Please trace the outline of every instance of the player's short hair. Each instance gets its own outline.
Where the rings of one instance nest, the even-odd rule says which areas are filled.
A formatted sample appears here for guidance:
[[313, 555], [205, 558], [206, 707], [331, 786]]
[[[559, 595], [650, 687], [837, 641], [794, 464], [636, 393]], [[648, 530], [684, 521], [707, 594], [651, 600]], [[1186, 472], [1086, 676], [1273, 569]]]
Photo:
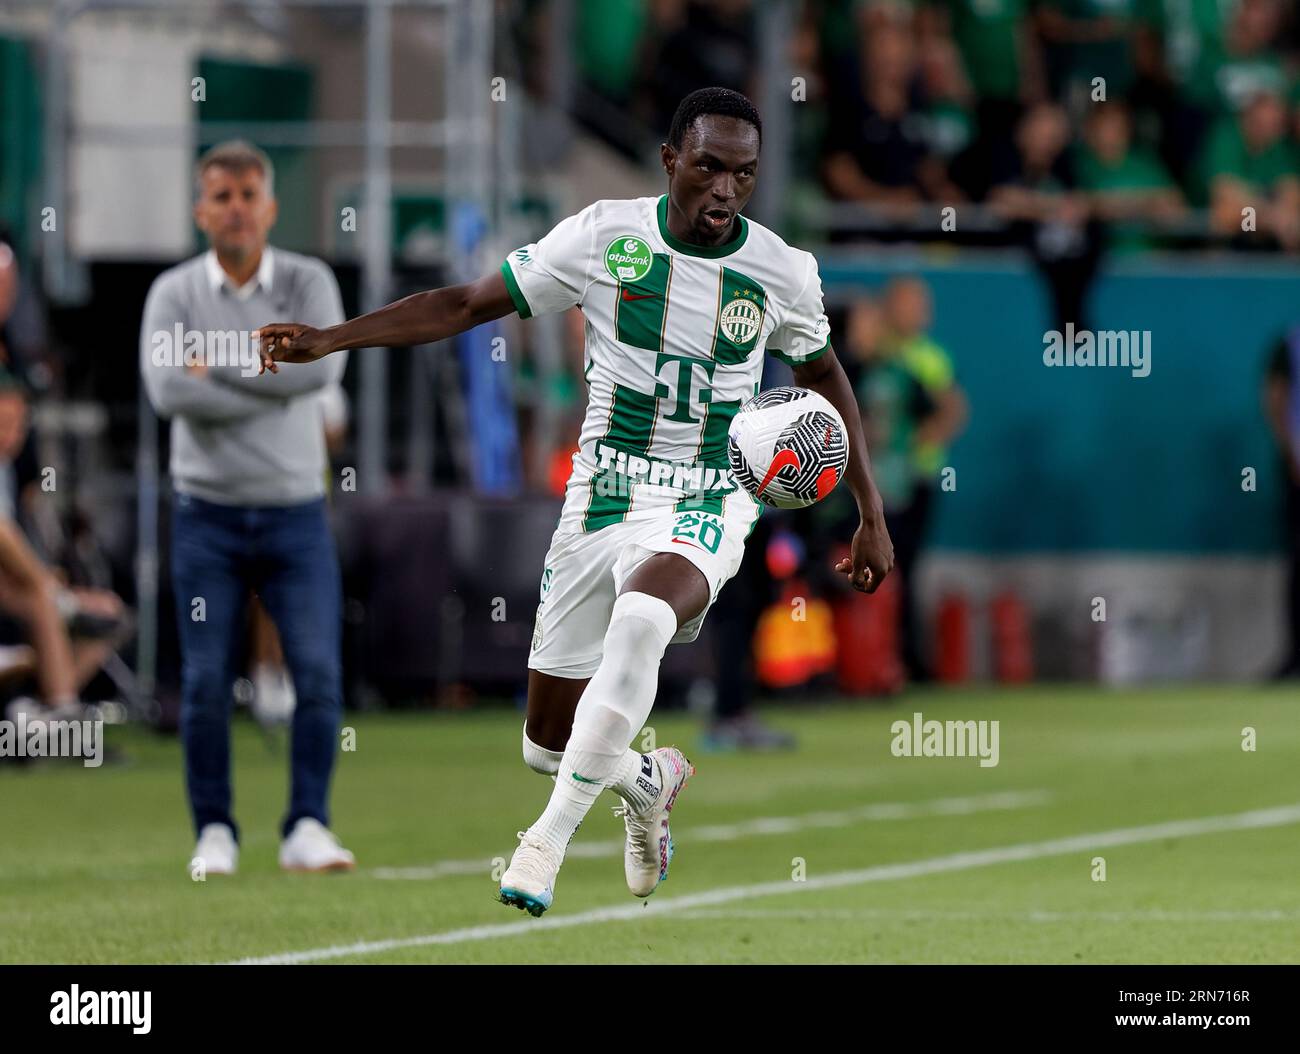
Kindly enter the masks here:
[[669, 130], [668, 143], [675, 149], [681, 149], [685, 135], [698, 117], [710, 115], [733, 117], [750, 123], [758, 132], [760, 147], [762, 139], [762, 122], [757, 110], [751, 101], [743, 94], [723, 87], [710, 87], [693, 91], [682, 99], [673, 116]]
[[252, 169], [259, 171], [264, 178], [268, 196], [274, 196], [274, 169], [269, 157], [256, 146], [246, 140], [229, 140], [213, 146], [200, 157], [194, 168], [194, 192], [196, 201], [201, 195], [203, 174], [210, 168], [219, 167], [237, 173]]

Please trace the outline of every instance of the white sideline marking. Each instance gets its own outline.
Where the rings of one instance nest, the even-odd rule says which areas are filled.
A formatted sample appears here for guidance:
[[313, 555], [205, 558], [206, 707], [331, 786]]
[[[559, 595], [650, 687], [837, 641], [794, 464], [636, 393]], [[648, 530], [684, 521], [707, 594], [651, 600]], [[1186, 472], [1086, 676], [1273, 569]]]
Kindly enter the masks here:
[[701, 893], [591, 910], [571, 915], [476, 926], [427, 935], [362, 942], [239, 960], [233, 965], [284, 965], [379, 953], [406, 948], [442, 945], [524, 936], [534, 933], [603, 922], [630, 921], [760, 897], [846, 887], [1088, 851], [1103, 848], [1230, 831], [1275, 827], [1300, 823], [1300, 803], [1228, 815], [1184, 820], [1070, 836], [1041, 842], [990, 848], [815, 877], [799, 883], [787, 880], [721, 888]]
[[[998, 792], [980, 795], [944, 798], [923, 802], [875, 803], [848, 810], [822, 811], [787, 817], [763, 817], [732, 824], [674, 828], [676, 841], [680, 844], [732, 841], [746, 836], [791, 833], [813, 828], [842, 827], [865, 821], [888, 821], [952, 815], [966, 815], [981, 811], [1014, 809], [1042, 805], [1051, 800], [1051, 794], [1045, 790]], [[491, 870], [491, 859], [442, 861], [428, 866], [374, 868], [368, 872], [370, 877], [395, 880], [426, 880], [452, 875], [481, 874]], [[596, 842], [582, 842], [572, 845], [566, 854], [567, 858], [600, 858], [621, 856], [625, 842], [620, 839]]]

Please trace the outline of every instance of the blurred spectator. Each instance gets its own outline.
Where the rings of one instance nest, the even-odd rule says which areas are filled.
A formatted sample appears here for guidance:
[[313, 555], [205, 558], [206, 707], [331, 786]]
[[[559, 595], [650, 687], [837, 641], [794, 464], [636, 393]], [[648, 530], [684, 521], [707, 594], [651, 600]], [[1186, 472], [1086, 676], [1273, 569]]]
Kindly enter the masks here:
[[835, 198], [887, 206], [908, 206], [940, 192], [937, 171], [926, 165], [926, 144], [914, 109], [920, 100], [914, 44], [908, 32], [888, 22], [863, 33], [862, 59], [832, 84], [831, 116], [826, 145], [825, 177], [828, 189]]
[[[1293, 142], [1300, 143], [1300, 79], [1297, 79], [1293, 84], [1286, 102], [1290, 108], [1290, 135]], [[1300, 25], [1300, 17], [1296, 20]]]
[[25, 281], [17, 254], [4, 231], [0, 230], [0, 366], [34, 390], [43, 391], [49, 386], [51, 378], [50, 364], [47, 360], [47, 338], [45, 320], [36, 292]]
[[1180, 4], [1169, 4], [1146, 0], [1137, 36], [1137, 66], [1144, 86], [1153, 99], [1160, 118], [1162, 156], [1176, 177], [1187, 185], [1215, 104], [1215, 72], [1224, 52], [1224, 30], [1219, 3], [1215, 1]]
[[19, 495], [22, 485], [15, 469], [15, 462], [26, 446], [29, 422], [29, 410], [26, 396], [19, 383], [8, 371], [0, 370], [0, 515], [12, 519], [18, 517]]
[[1215, 72], [1215, 109], [1218, 116], [1238, 112], [1260, 93], [1269, 93], [1285, 98], [1293, 80], [1279, 46], [1284, 10], [1281, 0], [1239, 0], [1227, 21], [1224, 53]]
[[1287, 250], [1300, 247], [1300, 178], [1297, 174], [1297, 153], [1287, 136], [1287, 114], [1281, 96], [1262, 92], [1250, 100], [1237, 118], [1221, 121], [1209, 139], [1202, 160], [1203, 181], [1208, 197], [1211, 229], [1218, 235], [1241, 239], [1246, 208], [1253, 209], [1256, 230], [1269, 233]]
[[1081, 220], [1086, 212], [1083, 201], [1073, 194], [1073, 170], [1067, 150], [1071, 136], [1068, 119], [1063, 109], [1052, 103], [1042, 103], [1030, 109], [1018, 125], [1015, 142], [1016, 149], [1007, 171], [1002, 173], [990, 194], [990, 204], [1006, 218], [1013, 221], [1040, 224]]
[[20, 381], [5, 371], [0, 371], [0, 480], [4, 481], [3, 506], [0, 510], [0, 641], [0, 666], [6, 683], [22, 677], [34, 676], [44, 705], [56, 710], [71, 710], [79, 706], [79, 694], [130, 630], [122, 601], [107, 589], [67, 588], [61, 570], [47, 565], [28, 542], [15, 517], [18, 497], [14, 461], [26, 444], [30, 417], [26, 393]]
[[1050, 284], [1059, 328], [1072, 321], [1076, 326], [1084, 326], [1083, 309], [1085, 295], [1100, 259], [1100, 237], [1092, 222], [1086, 197], [1075, 190], [1074, 172], [1067, 149], [1070, 143], [1070, 126], [1064, 110], [1056, 104], [1045, 103], [1032, 107], [1018, 125], [1013, 169], [990, 193], [989, 203], [996, 213], [1012, 223], [1013, 235], [1028, 249]]
[[1264, 387], [1265, 416], [1277, 446], [1283, 468], [1282, 475], [1285, 492], [1284, 534], [1288, 561], [1287, 596], [1287, 644], [1283, 660], [1274, 675], [1275, 679], [1300, 678], [1300, 324], [1288, 329], [1278, 342], [1269, 361]]
[[1004, 166], [1012, 148], [1015, 128], [1023, 105], [1041, 100], [1044, 93], [1041, 55], [1029, 22], [1030, 0], [940, 0], [932, 6], [941, 32], [950, 33], [958, 48], [976, 100], [982, 166], [995, 169]]
[[751, 0], [651, 0], [652, 23], [657, 27], [647, 53], [648, 74], [645, 79], [650, 93], [649, 123], [652, 128], [667, 130], [680, 99], [692, 91], [708, 86], [721, 86], [755, 97], [757, 93], [750, 80], [755, 70], [755, 47]]
[[887, 524], [895, 546], [896, 566], [901, 576], [900, 637], [902, 658], [912, 681], [928, 680], [928, 670], [921, 653], [922, 632], [917, 620], [915, 569], [930, 521], [934, 492], [951, 443], [964, 428], [968, 413], [966, 398], [957, 383], [951, 357], [929, 334], [934, 317], [929, 285], [917, 278], [897, 278], [888, 285], [884, 300], [886, 331], [881, 356], [871, 363], [860, 381], [860, 399], [873, 432], [878, 426], [884, 429], [884, 449], [905, 454], [906, 460], [894, 467], [893, 496], [885, 496]]
[[576, 35], [574, 45], [579, 72], [586, 81], [610, 101], [625, 104], [631, 100], [638, 71], [638, 51], [644, 38], [648, 16], [646, 0], [579, 0], [574, 25]]
[[846, 317], [845, 338], [850, 358], [854, 366], [854, 383], [863, 415], [864, 434], [867, 438], [875, 480], [888, 507], [898, 507], [910, 500], [913, 480], [912, 445], [914, 422], [928, 416], [933, 411], [933, 403], [918, 379], [890, 354], [887, 344], [889, 336], [885, 311], [879, 302], [863, 297], [853, 303]]
[[[969, 412], [948, 353], [929, 336], [933, 310], [929, 286], [918, 278], [899, 278], [888, 284], [881, 304], [865, 296], [854, 301], [848, 312], [845, 327], [845, 342], [877, 485], [884, 501], [887, 522], [894, 546], [900, 598], [899, 635], [903, 662], [912, 681], [927, 681], [930, 672], [922, 654], [923, 632], [916, 615], [916, 567], [929, 525], [936, 483], [947, 458], [947, 447], [963, 429]], [[841, 495], [834, 495], [815, 511], [818, 536], [836, 537], [835, 517], [850, 518], [854, 511]], [[816, 567], [821, 547], [813, 541], [811, 565]]]
[[981, 104], [996, 103], [1008, 107], [1014, 115], [1016, 103], [1038, 99], [1041, 94], [1041, 62], [1029, 23], [1030, 0], [938, 0], [937, 9], [946, 12], [948, 28], [959, 49], [974, 91]]
[[1145, 81], [1152, 86], [1160, 114], [1163, 159], [1185, 186], [1193, 187], [1199, 177], [1196, 166], [1215, 121], [1238, 111], [1259, 92], [1286, 93], [1289, 77], [1278, 49], [1285, 11], [1280, 0], [1188, 0], [1177, 4], [1147, 0], [1143, 7], [1136, 42], [1139, 68]]
[[[1018, 242], [1029, 249], [1051, 284], [1058, 320], [1083, 324], [1084, 297], [1104, 246], [1131, 252], [1205, 236], [1203, 212], [1179, 223], [1188, 203], [1210, 207], [1216, 165], [1256, 168], [1256, 157], [1218, 124], [1241, 116], [1264, 93], [1294, 108], [1286, 139], [1300, 141], [1300, 12], [1283, 0], [802, 0], [791, 26], [788, 55], [808, 91], [791, 129], [793, 172], [817, 171], [827, 197], [866, 207], [833, 211], [833, 241], [898, 227], [920, 234], [933, 213], [926, 203], [980, 202], [994, 206], [956, 235], [967, 243]], [[707, 81], [745, 89], [754, 76], [760, 7], [749, 0], [616, 0], [608, 5], [583, 2], [593, 15], [578, 39], [584, 79], [607, 101], [633, 97], [646, 123], [661, 127], [679, 94]], [[1295, 245], [1289, 196], [1270, 200], [1269, 237], [1249, 239], [1251, 248]], [[1224, 204], [1212, 228], [1218, 236], [1235, 232], [1222, 222], [1232, 206]], [[1091, 121], [1098, 105], [1123, 107], [1122, 113]], [[634, 75], [618, 57], [640, 51]]]
[[950, 38], [938, 36], [921, 39], [919, 65], [924, 99], [921, 118], [921, 133], [929, 156], [926, 162], [934, 167], [935, 199], [947, 202], [961, 201], [966, 195], [958, 187], [978, 186], [978, 180], [969, 173], [970, 154], [977, 131], [972, 94], [956, 46]]
[[1133, 146], [1131, 120], [1127, 107], [1118, 101], [1096, 105], [1089, 113], [1084, 130], [1085, 143], [1078, 165], [1080, 188], [1088, 193], [1093, 215], [1109, 225], [1108, 247], [1128, 251], [1152, 247], [1154, 240], [1137, 220], [1178, 218], [1185, 210], [1182, 196], [1159, 160], [1148, 152]]
[[1125, 99], [1134, 85], [1135, 71], [1132, 37], [1140, 0], [1038, 0], [1037, 24], [1044, 43], [1044, 62], [1051, 94], [1076, 113], [1092, 98], [1094, 79], [1101, 78], [1107, 100]]
[[17, 300], [19, 284], [18, 276], [17, 257], [10, 244], [4, 240], [0, 240], [0, 328], [9, 320]]

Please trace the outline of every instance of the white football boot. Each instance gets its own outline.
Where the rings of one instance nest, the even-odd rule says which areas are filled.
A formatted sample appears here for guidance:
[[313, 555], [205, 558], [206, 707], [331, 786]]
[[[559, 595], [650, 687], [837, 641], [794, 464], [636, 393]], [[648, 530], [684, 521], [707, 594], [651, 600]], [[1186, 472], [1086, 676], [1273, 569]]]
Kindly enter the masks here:
[[656, 749], [651, 755], [659, 766], [661, 781], [660, 794], [652, 806], [641, 812], [633, 812], [627, 804], [613, 811], [624, 820], [626, 834], [625, 855], [625, 876], [629, 890], [637, 897], [648, 897], [667, 876], [674, 849], [669, 827], [669, 815], [681, 790], [696, 770], [676, 746]]
[[297, 872], [319, 872], [352, 871], [355, 866], [355, 859], [352, 853], [341, 846], [335, 835], [314, 818], [305, 817], [297, 821], [287, 837], [282, 841], [278, 860], [282, 870]]
[[232, 829], [224, 823], [208, 823], [202, 829], [188, 868], [192, 876], [203, 875], [233, 875], [237, 869], [239, 851]]
[[502, 903], [515, 906], [536, 917], [542, 915], [553, 903], [555, 880], [563, 860], [563, 854], [541, 839], [524, 830], [517, 833], [520, 841], [500, 882], [499, 899]]

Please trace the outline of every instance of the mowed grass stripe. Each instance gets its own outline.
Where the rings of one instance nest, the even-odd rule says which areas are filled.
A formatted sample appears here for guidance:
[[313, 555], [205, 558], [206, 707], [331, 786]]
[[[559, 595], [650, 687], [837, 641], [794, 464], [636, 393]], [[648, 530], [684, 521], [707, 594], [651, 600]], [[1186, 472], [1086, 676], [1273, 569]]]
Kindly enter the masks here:
[[546, 931], [613, 922], [644, 920], [652, 914], [663, 915], [767, 896], [813, 892], [916, 877], [1175, 838], [1300, 824], [1300, 803], [1228, 815], [1188, 819], [1077, 835], [1033, 843], [990, 848], [815, 877], [801, 882], [783, 881], [726, 887], [685, 896], [591, 910], [572, 915], [467, 927], [435, 934], [353, 943], [237, 960], [236, 965], [289, 965], [382, 953], [400, 949], [519, 937]]
[[[716, 824], [682, 828], [674, 825], [674, 840], [682, 845], [733, 841], [748, 837], [796, 833], [814, 829], [841, 828], [864, 822], [897, 821], [938, 817], [965, 816], [980, 812], [1016, 809], [1048, 804], [1052, 795], [1045, 790], [991, 792], [984, 795], [949, 797], [919, 802], [881, 802], [845, 810], [825, 810], [793, 816], [758, 817], [730, 824]], [[430, 880], [444, 877], [479, 874], [492, 866], [489, 858], [440, 861], [424, 866], [374, 868], [368, 872], [369, 877], [386, 880]], [[573, 843], [568, 850], [565, 858], [605, 858], [621, 855], [626, 845], [622, 838], [602, 841]]]

